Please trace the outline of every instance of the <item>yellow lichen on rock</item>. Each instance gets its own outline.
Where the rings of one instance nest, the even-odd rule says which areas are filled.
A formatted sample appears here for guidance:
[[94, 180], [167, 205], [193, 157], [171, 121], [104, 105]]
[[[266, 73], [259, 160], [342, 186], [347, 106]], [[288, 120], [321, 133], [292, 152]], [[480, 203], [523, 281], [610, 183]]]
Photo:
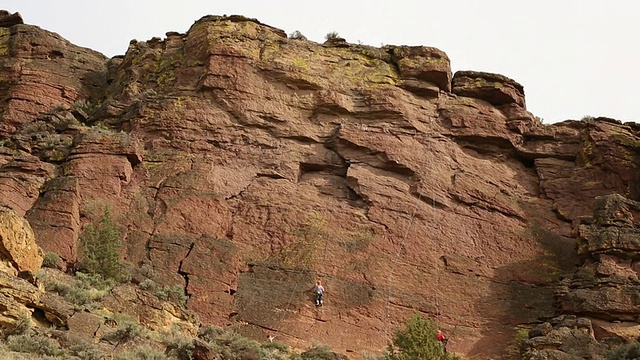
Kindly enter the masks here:
[[10, 274], [14, 275], [18, 272], [28, 271], [34, 273], [41, 268], [43, 257], [43, 250], [36, 244], [34, 233], [29, 223], [23, 217], [19, 216], [11, 209], [2, 207], [0, 210], [0, 253], [3, 263], [2, 270]]
[[8, 29], [6, 28], [0, 28], [0, 56], [3, 56], [8, 55], [9, 49], [9, 41], [10, 33]]
[[31, 315], [31, 310], [25, 304], [36, 304], [43, 291], [42, 290], [23, 279], [15, 277], [0, 271], [0, 327], [10, 328], [19, 321], [24, 318], [29, 318]]

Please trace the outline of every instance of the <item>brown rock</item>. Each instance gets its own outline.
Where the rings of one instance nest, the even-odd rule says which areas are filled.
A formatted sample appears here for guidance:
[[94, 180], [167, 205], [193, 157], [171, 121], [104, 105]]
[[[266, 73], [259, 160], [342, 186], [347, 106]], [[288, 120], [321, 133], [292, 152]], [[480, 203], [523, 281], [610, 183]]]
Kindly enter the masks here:
[[[89, 221], [90, 207], [109, 205], [123, 232], [122, 256], [145, 269], [156, 282], [184, 289], [189, 309], [197, 311], [205, 324], [234, 325], [244, 333], [263, 340], [267, 333], [298, 348], [307, 348], [314, 338], [339, 351], [380, 352], [394, 326], [416, 311], [432, 316], [446, 329], [460, 329], [448, 344], [451, 352], [480, 359], [501, 358], [512, 339], [514, 326], [552, 318], [560, 305], [565, 312], [588, 313], [605, 320], [630, 319], [636, 315], [637, 265], [632, 235], [636, 229], [634, 207], [622, 200], [601, 224], [593, 220], [598, 196], [617, 193], [635, 201], [640, 198], [638, 127], [605, 119], [541, 126], [526, 109], [521, 85], [494, 74], [459, 72], [452, 81], [446, 54], [426, 47], [399, 47], [394, 61], [388, 49], [341, 43], [336, 47], [286, 39], [283, 32], [246, 18], [209, 16], [195, 22], [186, 34], [169, 33], [166, 40], [132, 41], [126, 55], [107, 62], [48, 33], [16, 24], [0, 36], [7, 53], [0, 58], [2, 78], [12, 79], [0, 91], [4, 120], [0, 130], [7, 139], [0, 148], [0, 199], [28, 217], [42, 246], [74, 260], [79, 226]], [[176, 323], [189, 329], [187, 314], [132, 286], [121, 286], [105, 299], [104, 306], [137, 317], [152, 329], [165, 329]], [[564, 357], [571, 352], [563, 347], [574, 330], [567, 325], [553, 338], [539, 340], [551, 348], [531, 350]], [[317, 312], [307, 289], [318, 276], [327, 283], [327, 306]], [[77, 98], [103, 101], [91, 111], [48, 110], [57, 102], [68, 108]], [[575, 248], [577, 236], [595, 246], [577, 259]], [[592, 341], [577, 333], [575, 346], [587, 348]], [[589, 333], [588, 327], [572, 320], [578, 332]], [[610, 234], [623, 234], [624, 245], [609, 238]], [[64, 321], [71, 316], [60, 310], [55, 315]], [[17, 68], [29, 70], [27, 78], [18, 76]], [[624, 253], [606, 246], [628, 246]]]
[[537, 336], [525, 341], [524, 344], [525, 350], [522, 356], [523, 359], [532, 360], [554, 359], [561, 360], [575, 360], [589, 358], [601, 358], [603, 355], [603, 347], [594, 337], [590, 319], [561, 316], [550, 321], [554, 324], [552, 329], [541, 336]]
[[640, 286], [640, 282], [634, 263], [637, 259], [638, 243], [638, 224], [637, 217], [640, 204], [618, 194], [596, 197], [594, 216], [588, 224], [578, 224], [577, 234], [578, 238], [578, 253], [581, 258], [581, 266], [572, 278], [564, 280], [566, 287], [559, 294], [558, 299], [564, 311], [575, 314], [584, 314], [604, 320], [628, 321], [637, 319], [640, 314], [640, 304], [634, 295]]
[[32, 225], [38, 244], [46, 251], [53, 251], [69, 262], [76, 260], [78, 246], [77, 242], [80, 229], [80, 221], [79, 217], [80, 203], [78, 184], [77, 178], [70, 176], [59, 176], [46, 183], [41, 192], [40, 198], [27, 214], [27, 218]]
[[69, 336], [89, 342], [94, 341], [95, 335], [103, 324], [104, 320], [101, 316], [87, 312], [81, 311], [82, 312], [77, 312], [67, 319], [67, 324], [69, 331]]
[[32, 306], [37, 303], [39, 296], [43, 293], [41, 290], [25, 280], [11, 275], [3, 271], [0, 271], [0, 325], [11, 328], [16, 322], [25, 317], [31, 318]]
[[98, 94], [93, 91], [104, 83], [99, 74], [104, 71], [106, 58], [102, 55], [91, 50], [72, 45], [58, 35], [30, 25], [17, 24], [8, 28], [0, 27], [0, 77], [7, 80], [5, 85], [0, 88], [0, 100], [6, 103], [3, 107], [3, 122], [0, 126], [0, 134], [6, 135], [15, 133], [20, 126], [36, 117], [40, 113], [50, 111], [55, 107], [72, 105], [78, 99], [90, 99]]
[[504, 76], [498, 74], [470, 71], [459, 71], [454, 74], [452, 90], [456, 95], [482, 99], [496, 106], [514, 103], [525, 109], [524, 91], [522, 85]]
[[[412, 80], [423, 81], [434, 84], [440, 89], [447, 92], [451, 92], [451, 86], [452, 76], [449, 58], [445, 53], [438, 49], [430, 47], [418, 46], [393, 46], [388, 50], [391, 54], [392, 60], [397, 66], [402, 78], [409, 80], [409, 82], [404, 84], [409, 90], [418, 88]], [[423, 84], [422, 88], [427, 88]]]
[[14, 156], [4, 164], [0, 165], [0, 206], [5, 206], [11, 208], [20, 216], [24, 216], [37, 200], [39, 194], [39, 190], [43, 183], [51, 177], [54, 171], [54, 167], [50, 164], [40, 162], [37, 157], [21, 153]]
[[34, 234], [29, 224], [24, 218], [19, 216], [13, 211], [7, 208], [0, 207], [0, 254], [4, 260], [8, 260], [13, 267], [14, 271], [21, 272], [27, 271], [35, 274], [42, 264], [43, 258], [43, 252], [40, 247], [36, 244]]
[[6, 28], [19, 24], [23, 24], [23, 21], [21, 15], [17, 12], [12, 14], [5, 10], [0, 10], [0, 28]]
[[596, 197], [595, 202], [596, 209], [594, 213], [593, 223], [589, 225], [579, 225], [578, 232], [579, 255], [586, 256], [600, 254], [611, 254], [626, 258], [635, 259], [635, 254], [640, 248], [638, 237], [640, 233], [640, 203], [626, 198], [618, 194]]
[[132, 285], [122, 285], [115, 288], [102, 300], [102, 304], [113, 312], [125, 314], [129, 316], [137, 322], [155, 331], [169, 331], [174, 327], [176, 327], [186, 334], [195, 335], [197, 325], [192, 317], [179, 307], [168, 302], [159, 299], [155, 296], [147, 292], [143, 291]]
[[636, 339], [638, 331], [640, 331], [640, 324], [634, 321], [632, 322], [617, 322], [613, 323], [608, 321], [598, 320], [593, 320], [594, 330], [596, 338], [600, 339], [611, 338], [626, 341], [633, 341]]
[[191, 354], [194, 360], [214, 360], [216, 356], [215, 351], [205, 342], [201, 340], [197, 339], [194, 342], [194, 347]]
[[57, 294], [49, 292], [44, 292], [35, 306], [43, 311], [46, 319], [53, 324], [59, 326], [66, 326], [68, 319], [76, 313], [74, 306]]

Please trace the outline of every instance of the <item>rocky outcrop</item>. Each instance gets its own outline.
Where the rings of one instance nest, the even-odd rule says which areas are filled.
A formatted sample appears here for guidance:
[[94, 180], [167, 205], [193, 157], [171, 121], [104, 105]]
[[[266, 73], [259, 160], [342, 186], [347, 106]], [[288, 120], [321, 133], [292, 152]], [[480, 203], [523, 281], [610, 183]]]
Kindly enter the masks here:
[[11, 275], [16, 275], [20, 272], [30, 272], [35, 274], [42, 264], [43, 258], [43, 252], [36, 243], [34, 233], [27, 221], [8, 208], [0, 207], [0, 259], [4, 262], [8, 263], [4, 265], [2, 270]]
[[0, 325], [4, 328], [10, 328], [23, 319], [30, 319], [33, 310], [32, 309], [37, 302], [39, 297], [43, 291], [26, 280], [10, 275], [3, 271], [0, 271]]
[[439, 49], [429, 47], [417, 46], [412, 47], [406, 46], [400, 47], [391, 47], [388, 51], [391, 55], [391, 59], [398, 69], [400, 75], [404, 80], [402, 86], [409, 90], [420, 94], [419, 88], [425, 91], [428, 87], [419, 83], [423, 82], [434, 84], [437, 88], [434, 94], [437, 96], [439, 89], [450, 93], [452, 77], [449, 57]]
[[[633, 324], [636, 304], [630, 294], [634, 288], [635, 202], [640, 198], [637, 175], [639, 127], [601, 118], [542, 126], [525, 107], [523, 86], [501, 75], [461, 71], [452, 76], [447, 55], [435, 48], [391, 46], [381, 48], [337, 42], [322, 45], [299, 39], [287, 39], [282, 31], [243, 17], [208, 16], [196, 21], [185, 34], [169, 32], [165, 39], [132, 42], [126, 54], [109, 60], [30, 25], [6, 27], [7, 53], [2, 56], [2, 75], [14, 79], [0, 86], [0, 95], [9, 101], [2, 108], [0, 155], [0, 200], [32, 223], [38, 243], [48, 251], [57, 251], [70, 264], [77, 260], [78, 235], [94, 214], [107, 206], [124, 232], [122, 254], [131, 263], [149, 269], [149, 277], [159, 284], [184, 290], [188, 309], [196, 311], [205, 324], [234, 325], [243, 333], [263, 340], [270, 335], [302, 349], [316, 339], [341, 352], [380, 352], [397, 323], [417, 311], [430, 316], [450, 335], [448, 350], [480, 359], [499, 358], [512, 341], [515, 325], [542, 323], [557, 316], [557, 299], [565, 312], [594, 319], [594, 335], [615, 333], [612, 320]], [[137, 314], [139, 301], [156, 310], [143, 316], [159, 329], [182, 316], [125, 287], [104, 300], [112, 307]], [[600, 205], [596, 197], [614, 194], [627, 198], [614, 203], [621, 215], [605, 222], [588, 219]], [[320, 276], [328, 289], [325, 308], [315, 309], [307, 289]], [[51, 307], [44, 314], [67, 323], [74, 315]], [[76, 328], [94, 327], [97, 319], [79, 316], [72, 321]], [[17, 76], [17, 67], [47, 76]], [[37, 48], [23, 42], [36, 36]], [[631, 286], [614, 294], [606, 289]], [[584, 278], [590, 268], [598, 276]], [[576, 254], [576, 241], [583, 245]]]
[[592, 359], [604, 359], [604, 355], [606, 348], [595, 339], [591, 321], [585, 318], [578, 318], [574, 316], [561, 316], [537, 326], [529, 332], [529, 339], [524, 341], [523, 346], [526, 350], [521, 359], [528, 360], [569, 360]]
[[[0, 114], [3, 120], [0, 126], [0, 134], [4, 139], [9, 134], [15, 133], [20, 126], [33, 120], [38, 114], [60, 107], [68, 106], [79, 100], [98, 100], [100, 96], [99, 92], [104, 87], [105, 57], [94, 51], [73, 45], [58, 35], [41, 29], [35, 26], [23, 25], [14, 13], [13, 20], [7, 20], [6, 26], [0, 28], [0, 98], [3, 104]], [[2, 19], [8, 19], [6, 15]]]
[[525, 107], [524, 92], [523, 86], [511, 79], [499, 74], [471, 71], [459, 71], [454, 74], [452, 90], [457, 95], [485, 100], [491, 104], [497, 106], [511, 104], [515, 104], [523, 108]]
[[47, 179], [52, 175], [55, 167], [50, 164], [40, 162], [38, 158], [25, 152], [15, 152], [7, 148], [6, 151], [13, 155], [6, 159], [6, 163], [0, 164], [0, 191], [3, 195], [0, 199], [0, 206], [8, 207], [16, 211], [17, 215], [24, 216], [37, 200], [39, 195], [39, 190]]
[[640, 304], [636, 295], [640, 288], [637, 269], [639, 228], [638, 217], [640, 210], [640, 203], [628, 199], [618, 194], [596, 197], [596, 209], [593, 217], [578, 219], [576, 227], [578, 246], [578, 253], [581, 259], [581, 265], [573, 277], [564, 280], [559, 297], [563, 310], [568, 313], [590, 316], [605, 320], [626, 321], [638, 321], [640, 314]]
[[123, 285], [116, 288], [102, 301], [102, 304], [113, 312], [126, 315], [137, 322], [152, 330], [170, 332], [174, 328], [179, 329], [183, 334], [188, 335], [195, 336], [197, 331], [197, 325], [193, 315], [186, 312], [181, 308], [170, 303], [159, 299], [149, 293], [132, 286]]
[[12, 14], [5, 10], [0, 10], [0, 28], [5, 28], [10, 27], [14, 25], [21, 24], [23, 24], [23, 20], [20, 14], [16, 12]]
[[4, 207], [0, 207], [0, 325], [9, 328], [24, 318], [30, 318], [33, 307], [37, 302], [42, 290], [23, 278], [33, 279], [33, 276], [40, 267], [43, 260], [43, 252], [36, 243], [34, 234], [28, 222], [22, 217], [17, 215], [14, 211]]

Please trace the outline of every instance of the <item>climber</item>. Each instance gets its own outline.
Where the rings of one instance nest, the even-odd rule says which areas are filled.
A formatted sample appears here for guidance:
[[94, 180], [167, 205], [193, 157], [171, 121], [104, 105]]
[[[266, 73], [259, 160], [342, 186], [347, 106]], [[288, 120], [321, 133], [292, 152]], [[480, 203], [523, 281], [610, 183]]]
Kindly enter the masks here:
[[436, 339], [439, 345], [442, 349], [444, 354], [446, 354], [447, 353], [446, 348], [447, 341], [448, 341], [444, 336], [441, 330], [439, 328], [437, 332], [437, 337]]
[[323, 295], [325, 291], [325, 290], [321, 284], [321, 280], [317, 280], [315, 285], [313, 289], [316, 295], [316, 301], [315, 299], [316, 306], [322, 306], [323, 304]]

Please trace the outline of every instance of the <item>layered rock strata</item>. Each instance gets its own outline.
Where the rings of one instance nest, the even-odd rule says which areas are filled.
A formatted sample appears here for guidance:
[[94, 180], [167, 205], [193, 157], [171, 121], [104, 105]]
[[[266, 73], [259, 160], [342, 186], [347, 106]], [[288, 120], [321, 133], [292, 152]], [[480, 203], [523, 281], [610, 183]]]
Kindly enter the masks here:
[[[123, 256], [134, 264], [150, 269], [159, 284], [182, 286], [189, 297], [187, 305], [207, 324], [242, 324], [243, 332], [265, 340], [268, 334], [300, 347], [318, 340], [341, 352], [377, 352], [403, 318], [417, 311], [432, 317], [450, 336], [449, 349], [472, 358], [487, 359], [502, 355], [513, 340], [517, 325], [547, 321], [557, 315], [556, 286], [587, 255], [574, 252], [577, 238], [598, 252], [594, 235], [573, 231], [572, 225], [598, 208], [596, 197], [614, 194], [638, 200], [638, 127], [604, 118], [543, 125], [526, 109], [523, 86], [501, 75], [466, 71], [452, 74], [446, 53], [429, 47], [386, 46], [381, 48], [330, 41], [323, 44], [287, 38], [283, 31], [240, 16], [208, 16], [196, 21], [186, 34], [168, 32], [165, 38], [131, 42], [126, 55], [108, 59], [34, 26], [15, 24], [0, 29], [0, 97], [4, 98], [0, 126], [0, 201], [29, 219], [41, 248], [59, 253], [70, 264], [78, 259], [78, 235], [93, 213], [108, 206], [124, 232]], [[307, 290], [319, 276], [327, 285], [327, 306], [317, 311]], [[560, 301], [565, 311], [592, 315], [603, 312], [574, 308], [571, 290]], [[606, 323], [632, 311], [621, 307], [615, 317], [599, 316]]]

